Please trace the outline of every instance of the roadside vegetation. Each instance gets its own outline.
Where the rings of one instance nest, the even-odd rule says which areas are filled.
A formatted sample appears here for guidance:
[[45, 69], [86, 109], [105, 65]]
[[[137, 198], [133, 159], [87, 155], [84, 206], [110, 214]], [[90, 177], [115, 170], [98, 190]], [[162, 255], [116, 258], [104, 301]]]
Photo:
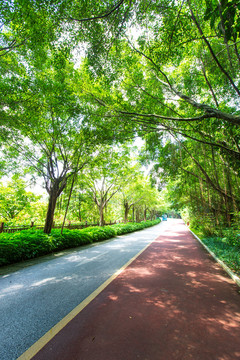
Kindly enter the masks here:
[[236, 275], [240, 277], [240, 230], [233, 227], [225, 229], [218, 229], [220, 230], [215, 229], [214, 233], [210, 234], [206, 234], [206, 231], [197, 227], [191, 227], [191, 229], [201, 240], [216, 256], [219, 259], [227, 265]]
[[60, 230], [56, 229], [52, 230], [51, 234], [46, 234], [42, 231], [33, 229], [29, 230], [25, 230], [11, 234], [5, 233], [0, 234], [0, 266], [18, 262], [54, 252], [66, 249], [94, 243], [112, 238], [112, 237], [140, 230], [157, 224], [161, 221], [158, 219], [153, 221], [147, 221], [138, 223], [118, 224], [100, 227], [90, 227], [79, 230], [64, 230], [62, 234]]
[[[7, 224], [35, 221], [43, 223], [45, 234], [51, 236], [54, 222], [80, 221], [97, 222], [102, 226], [107, 222], [116, 220], [137, 222], [148, 219], [171, 209], [181, 214], [182, 218], [214, 243], [223, 239], [237, 252], [239, 244], [238, 236], [234, 244], [229, 243], [232, 232], [240, 228], [240, 110], [239, 106], [240, 90], [240, 1], [190, 0], [131, 0], [88, 1], [54, 0], [7, 0], [0, 3], [1, 36], [0, 41], [0, 118], [0, 175], [3, 180], [0, 192], [0, 218]], [[38, 199], [22, 188], [20, 179], [27, 177], [31, 183], [41, 184], [46, 190], [47, 199]], [[141, 140], [137, 150], [133, 150], [136, 139]], [[6, 178], [13, 183], [5, 185]], [[15, 186], [15, 195], [10, 191]]]
[[221, 260], [235, 273], [240, 277], [240, 247], [239, 245], [235, 245], [229, 244], [228, 239], [229, 238], [223, 237], [225, 238], [219, 237], [211, 237], [207, 238], [203, 237], [203, 240], [202, 238], [203, 243], [207, 245], [210, 250]]

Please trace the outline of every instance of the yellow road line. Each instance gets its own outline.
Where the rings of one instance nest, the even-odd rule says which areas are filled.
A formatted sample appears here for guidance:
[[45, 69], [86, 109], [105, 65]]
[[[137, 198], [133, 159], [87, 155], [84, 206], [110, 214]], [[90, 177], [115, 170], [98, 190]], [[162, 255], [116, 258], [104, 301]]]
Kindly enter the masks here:
[[27, 350], [16, 360], [30, 360], [59, 332], [76, 316], [100, 293], [128, 266], [144, 251], [145, 251], [154, 240], [153, 240], [137, 254], [132, 258], [122, 267], [109, 278], [84, 300], [67, 315], [61, 320], [44, 335]]

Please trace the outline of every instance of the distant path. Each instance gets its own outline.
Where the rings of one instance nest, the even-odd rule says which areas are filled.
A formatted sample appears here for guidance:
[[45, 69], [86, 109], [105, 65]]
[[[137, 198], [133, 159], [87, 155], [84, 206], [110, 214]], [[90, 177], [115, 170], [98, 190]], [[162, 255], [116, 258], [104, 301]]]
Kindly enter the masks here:
[[70, 322], [35, 356], [34, 360], [136, 360], [231, 360], [240, 359], [240, 299], [239, 290], [225, 274], [221, 268], [213, 261], [181, 221], [168, 221], [164, 226], [166, 231], [160, 235], [157, 239]]
[[[4, 275], [0, 277], [0, 360], [14, 360], [19, 356], [80, 303], [100, 285], [148, 244], [152, 242], [167, 226], [166, 222], [138, 232], [118, 237], [104, 242], [71, 250], [64, 256], [55, 255], [31, 261], [34, 265], [22, 269], [15, 267], [18, 271], [9, 273], [4, 268]], [[9, 270], [13, 269], [12, 265]]]

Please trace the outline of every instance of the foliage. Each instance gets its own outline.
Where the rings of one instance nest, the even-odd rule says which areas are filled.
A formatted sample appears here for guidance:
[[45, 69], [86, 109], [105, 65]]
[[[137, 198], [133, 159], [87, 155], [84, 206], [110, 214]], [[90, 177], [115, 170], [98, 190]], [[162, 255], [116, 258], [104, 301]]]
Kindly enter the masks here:
[[149, 221], [138, 223], [120, 224], [102, 227], [91, 227], [80, 230], [64, 230], [62, 235], [60, 231], [61, 230], [53, 229], [50, 235], [43, 233], [43, 231], [32, 229], [14, 233], [15, 234], [5, 233], [0, 233], [0, 266], [40, 256], [52, 252], [83, 245], [108, 239], [115, 236], [139, 230], [158, 224], [161, 220], [155, 220], [153, 221]]
[[92, 115], [105, 118], [105, 124], [111, 124], [121, 132], [125, 125], [127, 134], [135, 132], [146, 139], [146, 147], [143, 152], [144, 162], [155, 162], [152, 172], [152, 179], [163, 189], [168, 183], [169, 195], [174, 209], [181, 210], [188, 208], [191, 215], [191, 221], [197, 222], [210, 234], [216, 226], [230, 226], [234, 220], [234, 214], [240, 210], [239, 185], [240, 164], [239, 129], [240, 120], [239, 113], [239, 70], [240, 66], [239, 43], [239, 24], [238, 20], [240, 3], [207, 1], [198, 4], [196, 1], [172, 1], [168, 2], [163, 0], [157, 5], [153, 2], [147, 2], [147, 12], [139, 14], [142, 2], [138, 2], [139, 7], [135, 12], [135, 19], [140, 31], [131, 38], [131, 31], [116, 41], [108, 54], [107, 58], [103, 56], [102, 67], [111, 71], [102, 72], [101, 76], [94, 75], [94, 70], [86, 60], [88, 79], [85, 83], [97, 105], [92, 105]]
[[120, 147], [111, 147], [105, 145], [96, 160], [92, 162], [85, 173], [84, 172], [87, 191], [92, 198], [98, 209], [99, 213], [99, 221], [101, 226], [104, 225], [104, 212], [109, 202], [120, 189], [125, 186], [128, 180], [132, 175], [131, 168], [132, 170], [131, 149], [127, 144]]
[[48, 253], [54, 250], [53, 240], [51, 236], [46, 236], [42, 231], [30, 230], [24, 230], [24, 231], [13, 233], [15, 234], [2, 233], [0, 236], [0, 243], [1, 265], [12, 263], [23, 260], [43, 255]]
[[[21, 103], [13, 108], [6, 108], [5, 114], [8, 118], [8, 126], [3, 124], [2, 128], [5, 146], [3, 152], [4, 156], [17, 159], [28, 171], [41, 178], [49, 195], [49, 203], [46, 216], [45, 229], [48, 234], [51, 230], [57, 198], [60, 196], [70, 178], [74, 177], [97, 152], [96, 148], [99, 142], [96, 136], [96, 131], [89, 129], [87, 117], [85, 117], [79, 94], [77, 94], [76, 87], [78, 83], [78, 78], [73, 66], [60, 52], [49, 52], [45, 64], [36, 65], [32, 66], [31, 62], [26, 64], [26, 76], [30, 82], [27, 89], [27, 100], [23, 107]], [[14, 116], [14, 123], [10, 120]]]
[[[240, 163], [240, 138], [239, 85], [240, 53], [239, 48], [240, 28], [239, 24], [240, 2], [207, 0], [200, 2], [194, 0], [182, 1], [152, 0], [116, 1], [78, 1], [62, 0], [34, 1], [7, 0], [0, 3], [1, 47], [0, 83], [1, 119], [0, 133], [2, 153], [9, 156], [1, 159], [1, 173], [18, 165], [19, 155], [23, 153], [28, 169], [41, 176], [50, 195], [45, 231], [50, 233], [57, 199], [67, 186], [70, 178], [74, 181], [77, 170], [96, 154], [99, 145], [123, 142], [138, 135], [146, 139], [146, 147], [143, 153], [143, 162], [153, 164], [152, 179], [161, 189], [167, 187], [172, 208], [188, 212], [191, 220], [210, 234], [217, 227], [231, 226], [235, 220], [234, 215], [240, 211], [239, 185]], [[126, 209], [133, 203], [135, 214], [143, 212], [144, 205], [136, 195], [125, 199]], [[95, 191], [95, 200], [103, 223], [103, 208]], [[79, 205], [83, 203], [89, 208], [85, 197], [80, 199]], [[7, 166], [7, 158], [12, 159]]]
[[125, 223], [128, 222], [129, 213], [132, 208], [133, 213], [132, 217], [132, 221], [135, 221], [134, 216], [136, 214], [136, 222], [141, 218], [146, 220], [147, 216], [151, 218], [153, 217], [155, 210], [158, 210], [160, 205], [159, 193], [157, 189], [150, 183], [149, 178], [143, 175], [143, 171], [140, 168], [139, 164], [132, 166], [130, 175], [127, 182], [121, 189], [121, 194], [122, 202], [124, 213], [124, 219]]
[[192, 140], [172, 137], [168, 140], [159, 144], [154, 143], [154, 148], [149, 149], [144, 155], [145, 158], [149, 158], [150, 154], [155, 158], [156, 163], [153, 168], [152, 173], [152, 177], [159, 187], [167, 186], [168, 198], [173, 208], [177, 209], [183, 213], [188, 213], [187, 217], [192, 226], [201, 228], [210, 235], [213, 233], [215, 228], [220, 226], [224, 227], [232, 225], [235, 221], [235, 214], [237, 214], [240, 205], [239, 190], [239, 180], [236, 170], [229, 166], [226, 157], [220, 152], [214, 148], [204, 144], [197, 146]]
[[4, 221], [11, 222], [24, 211], [30, 211], [32, 203], [37, 201], [39, 198], [34, 194], [26, 190], [26, 183], [22, 179], [17, 176], [14, 176], [11, 181], [9, 181], [6, 185], [0, 184], [0, 218], [4, 219]]
[[236, 238], [235, 236], [236, 241], [236, 245], [234, 246], [235, 241], [232, 242], [228, 237], [220, 238], [222, 237], [211, 237], [207, 238], [203, 237], [202, 240], [205, 245], [207, 245], [210, 250], [221, 260], [233, 271], [239, 276], [240, 276], [240, 247], [239, 234]]
[[221, 241], [229, 245], [229, 246], [238, 247], [239, 247], [240, 250], [240, 230], [232, 227], [229, 228], [217, 230], [216, 228], [215, 232], [215, 236]]

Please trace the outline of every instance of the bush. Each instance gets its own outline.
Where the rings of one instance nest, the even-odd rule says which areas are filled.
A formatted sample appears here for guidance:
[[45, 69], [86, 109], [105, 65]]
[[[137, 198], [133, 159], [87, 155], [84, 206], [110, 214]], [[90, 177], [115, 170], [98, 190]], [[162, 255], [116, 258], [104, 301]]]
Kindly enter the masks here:
[[149, 221], [138, 223], [117, 224], [109, 226], [99, 227], [90, 227], [79, 230], [75, 229], [73, 230], [65, 229], [62, 235], [60, 229], [53, 229], [50, 235], [45, 234], [42, 230], [37, 230], [33, 228], [28, 230], [24, 230], [14, 233], [0, 233], [0, 266], [9, 264], [29, 259], [50, 253], [56, 251], [71, 248], [109, 239], [117, 235], [125, 234], [158, 224], [161, 220], [155, 220], [153, 221]]
[[222, 230], [222, 241], [225, 242], [231, 246], [236, 246], [240, 248], [240, 235], [239, 230], [233, 228], [230, 228]]
[[41, 230], [35, 230], [31, 229], [29, 230], [25, 230], [11, 234], [3, 233], [0, 237], [0, 265], [3, 265], [43, 255], [52, 252], [55, 248], [51, 235], [44, 234]]

